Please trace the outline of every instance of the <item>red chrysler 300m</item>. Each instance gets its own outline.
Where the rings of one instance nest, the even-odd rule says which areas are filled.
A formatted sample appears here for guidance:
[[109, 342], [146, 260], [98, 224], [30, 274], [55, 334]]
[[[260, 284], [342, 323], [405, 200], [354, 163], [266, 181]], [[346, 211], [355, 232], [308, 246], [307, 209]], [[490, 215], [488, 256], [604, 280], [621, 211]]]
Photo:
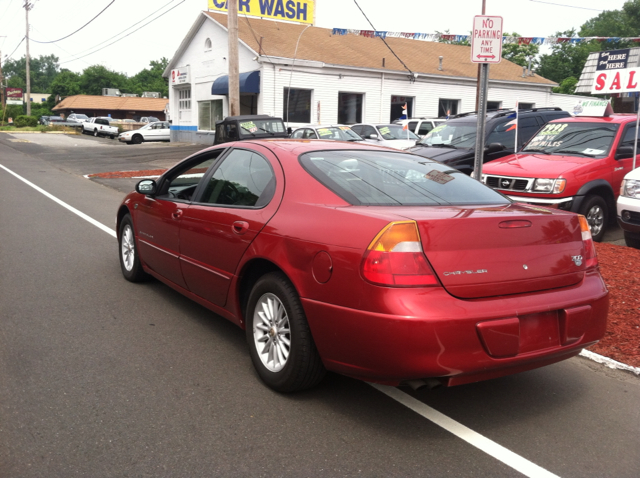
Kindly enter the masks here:
[[315, 386], [328, 370], [365, 380], [393, 385], [435, 379], [445, 385], [463, 384], [531, 369], [572, 357], [604, 335], [608, 308], [608, 292], [599, 273], [596, 254], [586, 219], [573, 213], [516, 203], [451, 167], [421, 157], [371, 145], [324, 141], [271, 140], [230, 143], [206, 149], [182, 161], [155, 181], [143, 179], [125, 199], [117, 212], [119, 255], [124, 277], [138, 282], [152, 276], [245, 329], [251, 357], [261, 379], [277, 391], [293, 391]]

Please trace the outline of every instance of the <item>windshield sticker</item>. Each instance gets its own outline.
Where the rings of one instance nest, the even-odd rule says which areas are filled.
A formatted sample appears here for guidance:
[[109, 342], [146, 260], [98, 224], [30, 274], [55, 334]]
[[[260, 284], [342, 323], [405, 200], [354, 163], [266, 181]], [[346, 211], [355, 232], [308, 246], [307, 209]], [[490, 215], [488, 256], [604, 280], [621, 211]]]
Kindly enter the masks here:
[[431, 180], [439, 184], [445, 184], [456, 178], [448, 174], [437, 170], [433, 170], [425, 175], [426, 178]]
[[446, 124], [442, 124], [434, 128], [430, 133], [432, 136], [435, 133], [437, 133], [442, 130], [446, 127]]
[[333, 134], [329, 129], [323, 128], [325, 129], [318, 129], [317, 132], [320, 136], [330, 136]]
[[379, 130], [382, 135], [390, 134], [390, 130], [389, 127], [388, 127], [384, 126], [386, 127], [381, 127]]
[[346, 126], [341, 126], [339, 127], [341, 130], [345, 130], [346, 131], [351, 129], [350, 127]]
[[538, 136], [547, 135], [556, 135], [563, 131], [563, 130], [567, 128], [568, 124], [564, 123], [565, 124], [552, 124], [548, 123], [543, 130], [538, 133]]
[[257, 132], [258, 130], [254, 122], [245, 122], [240, 124], [241, 128], [250, 132], [253, 133]]
[[598, 149], [586, 148], [583, 152], [583, 154], [590, 155], [597, 155], [604, 154], [605, 152], [605, 150]]

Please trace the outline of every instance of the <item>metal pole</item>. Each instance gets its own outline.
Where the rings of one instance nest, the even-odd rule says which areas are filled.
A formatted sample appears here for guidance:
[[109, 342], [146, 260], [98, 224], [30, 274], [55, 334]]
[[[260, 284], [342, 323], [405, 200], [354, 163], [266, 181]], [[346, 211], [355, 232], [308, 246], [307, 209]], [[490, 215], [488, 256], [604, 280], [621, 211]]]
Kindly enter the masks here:
[[[481, 72], [481, 64], [478, 64], [477, 79], [477, 85], [476, 98], [476, 102], [475, 107], [476, 105], [476, 111], [479, 111], [480, 86]], [[482, 0], [482, 15], [486, 15], [486, 0]]]
[[2, 67], [2, 59], [1, 50], [0, 52], [0, 107], [4, 110], [6, 106], [5, 99], [5, 95], [3, 82]]
[[475, 177], [478, 181], [482, 181], [482, 167], [484, 158], [485, 132], [485, 126], [487, 107], [488, 79], [489, 73], [489, 64], [485, 63], [481, 63], [479, 91], [479, 104], [477, 116], [477, 131], [475, 151], [474, 173]]
[[28, 1], [29, 0], [25, 0], [24, 6], [26, 14], [26, 94], [25, 98], [26, 104], [26, 115], [29, 116], [31, 115], [31, 106], [30, 95], [31, 91], [30, 82], [30, 65], [29, 42], [29, 20], [28, 13], [31, 7]]
[[633, 155], [633, 166], [632, 170], [636, 168], [636, 157], [637, 153], [638, 137], [638, 131], [640, 119], [640, 107], [639, 105], [638, 109], [636, 121], [636, 129], [634, 142]]
[[228, 7], [229, 66], [229, 109], [230, 116], [236, 116], [240, 115], [239, 67], [238, 42], [238, 0], [227, 1]]

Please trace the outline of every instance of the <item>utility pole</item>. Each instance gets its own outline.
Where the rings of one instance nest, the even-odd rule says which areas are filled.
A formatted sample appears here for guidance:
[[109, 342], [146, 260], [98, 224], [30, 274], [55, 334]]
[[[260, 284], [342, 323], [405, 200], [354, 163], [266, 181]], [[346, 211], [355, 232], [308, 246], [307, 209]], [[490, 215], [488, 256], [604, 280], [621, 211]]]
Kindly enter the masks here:
[[4, 85], [3, 80], [4, 78], [2, 74], [2, 55], [0, 50], [0, 109], [5, 110], [6, 105]]
[[33, 8], [33, 4], [29, 3], [29, 0], [25, 0], [24, 6], [26, 15], [26, 94], [25, 98], [26, 104], [26, 115], [29, 116], [31, 115], [31, 104], [30, 95], [31, 91], [30, 86], [30, 65], [29, 42], [29, 18], [28, 14], [30, 9]]
[[239, 68], [238, 43], [238, 0], [227, 0], [228, 10], [228, 32], [229, 50], [228, 54], [229, 60], [229, 72], [228, 76], [229, 80], [229, 116], [240, 116]]
[[[480, 92], [481, 84], [481, 76], [482, 64], [478, 64], [477, 79], [476, 103], [476, 108], [474, 110], [479, 111]], [[482, 0], [482, 15], [486, 15], [486, 0]]]

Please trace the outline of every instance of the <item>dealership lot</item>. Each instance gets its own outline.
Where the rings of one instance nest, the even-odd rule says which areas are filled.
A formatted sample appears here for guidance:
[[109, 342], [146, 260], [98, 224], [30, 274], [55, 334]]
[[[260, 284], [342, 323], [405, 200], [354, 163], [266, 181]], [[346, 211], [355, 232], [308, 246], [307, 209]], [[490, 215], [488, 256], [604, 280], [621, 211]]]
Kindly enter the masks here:
[[[0, 253], [0, 301], [3, 317], [0, 351], [0, 476], [128, 476], [132, 475], [189, 476], [616, 476], [637, 476], [640, 459], [633, 450], [640, 437], [640, 380], [633, 375], [610, 370], [580, 358], [511, 377], [446, 389], [400, 390], [400, 399], [359, 381], [332, 374], [317, 389], [294, 395], [279, 395], [264, 387], [251, 368], [243, 331], [156, 281], [135, 287], [121, 279], [113, 230], [116, 207], [135, 179], [85, 180], [85, 175], [111, 171], [165, 168], [203, 147], [199, 145], [163, 144], [123, 145], [109, 139], [58, 135], [0, 135], [0, 202], [2, 206]], [[435, 410], [462, 427], [442, 428], [429, 410]], [[63, 206], [62, 202], [107, 227], [107, 233]], [[482, 439], [465, 441], [472, 433], [503, 447], [482, 448]], [[53, 201], [18, 177], [45, 191], [60, 202]]]

